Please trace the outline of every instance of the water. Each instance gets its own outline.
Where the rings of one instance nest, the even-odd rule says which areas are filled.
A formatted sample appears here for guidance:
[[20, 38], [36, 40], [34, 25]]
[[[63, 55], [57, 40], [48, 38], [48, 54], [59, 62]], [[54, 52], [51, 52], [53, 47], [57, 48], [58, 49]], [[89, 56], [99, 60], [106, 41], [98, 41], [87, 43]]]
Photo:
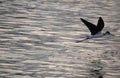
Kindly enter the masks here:
[[[98, 78], [102, 77], [105, 78], [119, 78], [120, 76], [120, 29], [119, 23], [120, 21], [120, 0], [94, 0], [96, 1], [90, 0], [0, 0], [0, 78]], [[96, 24], [99, 16], [102, 16], [105, 22], [105, 27], [103, 31], [109, 31], [116, 36], [103, 36], [105, 37], [91, 39], [83, 42], [77, 43], [74, 41], [78, 40], [82, 40], [85, 35], [90, 33], [89, 31], [80, 20], [79, 18], [83, 18], [88, 20]]]

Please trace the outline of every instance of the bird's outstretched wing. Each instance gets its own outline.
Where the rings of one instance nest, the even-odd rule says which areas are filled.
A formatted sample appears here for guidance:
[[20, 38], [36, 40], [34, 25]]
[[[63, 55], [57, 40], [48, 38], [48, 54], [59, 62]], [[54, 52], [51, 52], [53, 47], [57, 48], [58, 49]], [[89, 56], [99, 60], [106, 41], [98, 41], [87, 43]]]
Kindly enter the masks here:
[[91, 23], [84, 19], [80, 18], [83, 23], [87, 26], [91, 33], [91, 35], [95, 35], [97, 32], [97, 26]]
[[103, 17], [99, 17], [99, 19], [97, 25], [97, 31], [100, 32], [101, 32], [104, 27], [104, 22], [102, 18]]

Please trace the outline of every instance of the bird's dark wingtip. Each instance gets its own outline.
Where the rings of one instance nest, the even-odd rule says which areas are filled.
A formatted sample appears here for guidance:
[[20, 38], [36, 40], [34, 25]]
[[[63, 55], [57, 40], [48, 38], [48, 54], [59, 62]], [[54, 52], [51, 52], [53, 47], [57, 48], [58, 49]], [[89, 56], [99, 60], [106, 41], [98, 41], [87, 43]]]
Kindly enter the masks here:
[[102, 17], [99, 17], [99, 19], [102, 19]]
[[86, 21], [82, 18], [79, 19], [83, 22]]
[[83, 20], [81, 17], [80, 20]]

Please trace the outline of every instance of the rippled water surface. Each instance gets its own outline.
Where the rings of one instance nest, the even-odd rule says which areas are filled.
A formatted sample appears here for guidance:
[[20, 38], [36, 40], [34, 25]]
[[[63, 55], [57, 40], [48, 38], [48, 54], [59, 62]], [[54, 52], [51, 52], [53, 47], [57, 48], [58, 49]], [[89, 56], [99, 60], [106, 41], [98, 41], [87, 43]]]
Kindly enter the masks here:
[[[120, 0], [0, 0], [0, 78], [120, 78], [120, 18]], [[102, 32], [104, 32], [108, 30], [116, 36], [105, 36], [100, 38], [96, 38], [77, 43], [74, 41], [78, 40], [82, 40], [89, 31], [80, 20], [80, 18], [86, 19], [96, 24], [99, 16], [102, 16], [105, 22], [105, 27]]]

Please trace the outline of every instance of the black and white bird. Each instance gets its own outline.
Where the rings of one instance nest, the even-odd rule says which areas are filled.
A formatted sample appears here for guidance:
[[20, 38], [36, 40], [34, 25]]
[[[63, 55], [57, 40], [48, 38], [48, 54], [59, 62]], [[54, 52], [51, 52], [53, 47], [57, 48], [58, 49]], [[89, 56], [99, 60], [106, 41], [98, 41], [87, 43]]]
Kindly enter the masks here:
[[104, 33], [100, 32], [103, 30], [104, 26], [104, 22], [102, 18], [103, 17], [99, 17], [99, 19], [97, 25], [95, 25], [89, 22], [84, 19], [80, 18], [81, 20], [87, 27], [90, 31], [91, 33], [91, 35], [87, 35], [87, 39], [99, 37], [109, 34], [113, 35], [108, 31], [107, 31]]

